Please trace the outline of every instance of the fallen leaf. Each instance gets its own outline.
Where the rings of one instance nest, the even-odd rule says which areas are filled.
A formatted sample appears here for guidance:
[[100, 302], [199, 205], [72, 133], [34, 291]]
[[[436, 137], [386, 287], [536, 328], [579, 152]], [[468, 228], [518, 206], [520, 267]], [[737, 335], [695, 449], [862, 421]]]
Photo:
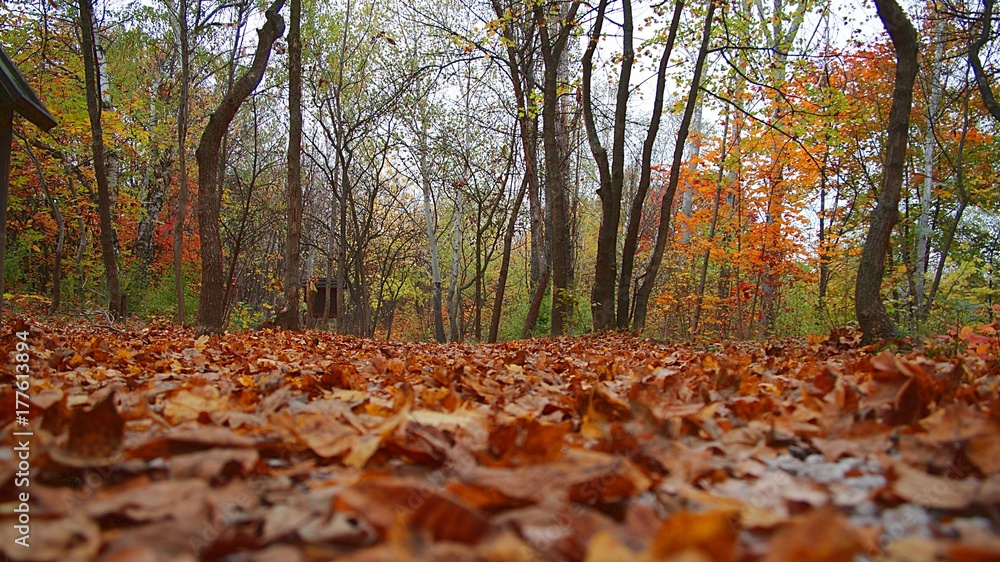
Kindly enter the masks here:
[[856, 554], [860, 553], [864, 547], [861, 537], [844, 516], [836, 508], [825, 508], [811, 511], [776, 533], [768, 544], [768, 552], [762, 562], [797, 562], [803, 560], [809, 560], [813, 562], [852, 562]]

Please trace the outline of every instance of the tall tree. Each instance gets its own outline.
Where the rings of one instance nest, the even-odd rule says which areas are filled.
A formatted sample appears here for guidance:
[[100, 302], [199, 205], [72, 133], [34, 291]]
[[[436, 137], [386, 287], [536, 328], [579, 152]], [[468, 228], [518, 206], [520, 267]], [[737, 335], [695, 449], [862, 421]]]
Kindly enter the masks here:
[[669, 224], [673, 200], [679, 180], [680, 169], [683, 161], [685, 144], [697, 100], [701, 79], [707, 56], [716, 4], [716, 0], [710, 0], [704, 22], [701, 40], [690, 88], [675, 144], [673, 158], [666, 191], [661, 201], [660, 214], [655, 243], [643, 281], [636, 293], [632, 330], [640, 333], [644, 327], [649, 303], [669, 235]]
[[41, 165], [25, 136], [16, 133], [22, 142], [26, 153], [33, 164], [42, 190], [44, 199], [49, 206], [57, 227], [57, 237], [52, 270], [52, 299], [46, 314], [50, 316], [58, 312], [61, 302], [61, 279], [62, 259], [64, 250], [65, 232], [65, 221], [61, 212], [57, 198], [53, 196], [46, 179]]
[[903, 179], [914, 84], [918, 68], [917, 59], [917, 32], [904, 11], [895, 0], [875, 0], [876, 9], [885, 29], [891, 38], [896, 55], [896, 65], [892, 103], [889, 116], [887, 145], [882, 183], [876, 206], [871, 215], [870, 224], [859, 263], [855, 289], [855, 311], [863, 334], [861, 342], [868, 344], [877, 339], [891, 338], [897, 334], [897, 330], [886, 310], [880, 294], [892, 229], [898, 219], [898, 207]]
[[[522, 10], [516, 2], [503, 4], [498, 0], [490, 0], [499, 25], [501, 42], [505, 48], [506, 57], [501, 57], [505, 63], [516, 106], [519, 136], [523, 160], [525, 189], [529, 199], [530, 241], [530, 277], [533, 288], [525, 321], [522, 327], [521, 337], [527, 337], [535, 327], [550, 278], [549, 262], [545, 247], [544, 221], [542, 217], [538, 161], [538, 112], [535, 100], [531, 97], [536, 87], [535, 72], [538, 35], [538, 23], [532, 14], [525, 14], [532, 17], [516, 17]], [[499, 309], [494, 307], [490, 337], [494, 342], [499, 330]], [[505, 292], [505, 284], [498, 285], [498, 296]], [[502, 266], [501, 277], [506, 282], [505, 270]]]
[[180, 90], [177, 113], [177, 137], [179, 184], [178, 193], [177, 216], [173, 234], [173, 268], [175, 287], [176, 309], [176, 324], [184, 324], [186, 315], [185, 307], [183, 271], [182, 267], [184, 227], [189, 195], [189, 174], [187, 166], [187, 135], [189, 123], [190, 89], [191, 77], [190, 28], [188, 18], [188, 0], [178, 0], [178, 8], [174, 18], [175, 34], [181, 67]]
[[577, 24], [575, 20], [581, 4], [579, 0], [571, 0], [568, 5], [561, 2], [553, 6], [543, 2], [536, 3], [533, 13], [537, 23], [541, 47], [540, 51], [544, 67], [542, 88], [543, 102], [542, 113], [546, 200], [548, 207], [550, 231], [550, 249], [552, 273], [552, 310], [550, 332], [553, 337], [564, 333], [573, 306], [568, 295], [571, 261], [570, 234], [570, 218], [568, 202], [568, 179], [564, 174], [564, 165], [568, 156], [560, 139], [560, 98], [563, 93], [560, 81], [560, 68], [569, 39]]
[[944, 47], [943, 22], [938, 24], [936, 34], [938, 41], [934, 56], [929, 67], [930, 95], [926, 117], [927, 121], [924, 140], [923, 187], [920, 197], [920, 213], [918, 221], [913, 279], [914, 312], [913, 317], [915, 327], [920, 328], [925, 292], [925, 279], [930, 232], [929, 228], [934, 180], [935, 123], [942, 91], [943, 69], [941, 62]]
[[639, 182], [632, 200], [623, 246], [621, 272], [618, 285], [617, 300], [616, 326], [620, 329], [628, 327], [630, 316], [630, 305], [635, 259], [638, 247], [641, 217], [651, 180], [652, 155], [661, 120], [664, 99], [666, 71], [679, 28], [685, 0], [676, 0], [672, 17], [656, 76], [655, 92], [652, 113], [642, 149]]
[[[761, 256], [765, 265], [761, 280], [760, 297], [761, 303], [759, 332], [763, 336], [772, 333], [777, 319], [781, 272], [778, 266], [785, 260], [784, 252], [780, 247], [780, 232], [788, 208], [790, 184], [785, 177], [791, 141], [783, 135], [770, 135], [769, 157], [771, 162], [767, 180], [768, 198], [765, 207], [765, 234], [761, 240]], [[763, 25], [763, 32], [768, 41], [770, 59], [766, 76], [772, 89], [770, 119], [772, 123], [779, 123], [785, 111], [781, 94], [787, 80], [788, 68], [788, 56], [807, 11], [808, 2], [787, 2], [783, 0], [773, 0], [772, 5], [773, 12], [769, 13], [762, 0], [756, 0], [757, 13]]]
[[260, 83], [269, 60], [273, 43], [284, 33], [285, 23], [279, 12], [285, 0], [276, 0], [265, 12], [266, 22], [258, 31], [258, 43], [250, 66], [223, 99], [208, 121], [196, 151], [199, 170], [198, 218], [202, 261], [201, 290], [196, 331], [201, 334], [221, 332], [223, 325], [225, 298], [223, 272], [223, 260], [219, 228], [220, 212], [220, 193], [218, 183], [218, 163], [222, 139], [241, 105]]
[[118, 269], [111, 199], [106, 163], [106, 157], [101, 118], [102, 111], [95, 45], [93, 12], [91, 0], [79, 0], [80, 20], [83, 57], [84, 61], [87, 105], [91, 128], [94, 171], [98, 189], [98, 210], [100, 226], [100, 236], [108, 295], [108, 310], [113, 319], [118, 319], [122, 313], [122, 299]]
[[283, 281], [285, 302], [279, 321], [284, 329], [300, 331], [299, 313], [300, 291], [300, 246], [302, 231], [302, 184], [301, 180], [302, 96], [302, 71], [301, 56], [302, 52], [300, 26], [301, 20], [301, 0], [290, 0], [290, 21], [288, 41], [289, 55], [289, 119], [290, 125], [288, 143], [287, 174], [287, 231], [284, 256], [284, 277]]
[[602, 145], [595, 121], [592, 94], [593, 59], [602, 31], [608, 0], [601, 0], [583, 59], [583, 76], [582, 89], [584, 120], [589, 144], [598, 168], [600, 186], [597, 193], [601, 201], [601, 220], [598, 234], [594, 281], [591, 298], [593, 326], [595, 330], [604, 330], [614, 327], [615, 284], [617, 273], [616, 255], [624, 179], [625, 133], [631, 71], [635, 58], [633, 42], [633, 21], [631, 0], [623, 0], [623, 44], [612, 133], [612, 156], [610, 164], [607, 149]]
[[432, 314], [434, 325], [435, 341], [442, 343], [446, 341], [446, 335], [444, 326], [442, 286], [440, 264], [440, 253], [438, 247], [438, 241], [436, 213], [434, 208], [433, 181], [433, 172], [430, 161], [428, 143], [430, 116], [425, 103], [421, 101], [418, 105], [417, 113], [419, 121], [417, 135], [417, 155], [416, 159], [420, 177], [419, 181], [422, 194], [422, 208], [428, 243], [428, 250], [430, 262], [432, 291]]

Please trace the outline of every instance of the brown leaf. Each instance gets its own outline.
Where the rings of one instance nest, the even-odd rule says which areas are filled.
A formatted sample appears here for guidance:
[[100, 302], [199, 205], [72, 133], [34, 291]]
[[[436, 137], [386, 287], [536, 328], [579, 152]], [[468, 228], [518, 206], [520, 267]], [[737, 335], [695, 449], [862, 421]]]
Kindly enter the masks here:
[[569, 423], [550, 424], [531, 419], [520, 419], [507, 424], [496, 426], [491, 430], [488, 440], [489, 460], [499, 465], [514, 465], [525, 463], [549, 462], [560, 458], [563, 453], [563, 438], [571, 428]]
[[124, 435], [125, 420], [118, 413], [115, 403], [114, 392], [109, 392], [105, 398], [91, 408], [87, 409], [80, 407], [73, 409], [69, 425], [69, 435], [65, 452], [70, 456], [81, 460], [100, 461], [112, 458], [120, 451]]
[[[86, 562], [95, 559], [101, 545], [101, 530], [97, 524], [82, 514], [75, 514], [65, 518], [53, 519], [32, 518], [26, 532], [22, 533], [17, 527], [18, 523], [15, 517], [7, 517], [0, 519], [0, 550], [9, 561], [37, 561], [58, 560], [62, 562]], [[26, 546], [14, 541], [19, 539], [25, 540]]]
[[340, 422], [330, 416], [317, 414], [307, 414], [296, 417], [291, 425], [293, 432], [301, 439], [303, 443], [321, 457], [326, 458], [331, 458], [343, 455], [352, 449], [359, 441], [359, 434], [357, 430], [350, 426]]
[[174, 456], [170, 457], [170, 471], [171, 477], [176, 479], [195, 478], [211, 481], [220, 476], [231, 477], [236, 475], [247, 477], [259, 459], [259, 453], [254, 449], [238, 449], [214, 448], [209, 450]]
[[208, 413], [230, 409], [229, 396], [221, 393], [219, 389], [213, 386], [201, 385], [188, 390], [180, 390], [174, 393], [167, 399], [163, 412], [164, 416], [170, 421], [175, 424], [198, 419], [202, 412]]
[[663, 559], [690, 549], [699, 551], [714, 562], [727, 562], [733, 559], [738, 531], [738, 522], [737, 513], [730, 511], [713, 511], [704, 513], [685, 512], [677, 513], [667, 518], [657, 532], [650, 547], [649, 552], [652, 556]]
[[929, 508], [948, 509], [962, 509], [968, 506], [976, 499], [980, 486], [977, 482], [970, 480], [957, 480], [931, 475], [900, 462], [891, 463], [893, 475], [891, 489], [897, 496], [906, 501]]
[[98, 518], [110, 515], [124, 517], [136, 522], [149, 522], [160, 521], [168, 518], [195, 524], [207, 515], [204, 500], [209, 490], [209, 486], [205, 481], [193, 479], [146, 482], [138, 479], [116, 487], [100, 490], [84, 506], [83, 511], [92, 517]]
[[852, 562], [856, 554], [862, 551], [864, 547], [861, 537], [844, 516], [836, 508], [815, 509], [776, 533], [768, 544], [768, 553], [762, 562], [797, 562], [803, 560], [814, 562]]

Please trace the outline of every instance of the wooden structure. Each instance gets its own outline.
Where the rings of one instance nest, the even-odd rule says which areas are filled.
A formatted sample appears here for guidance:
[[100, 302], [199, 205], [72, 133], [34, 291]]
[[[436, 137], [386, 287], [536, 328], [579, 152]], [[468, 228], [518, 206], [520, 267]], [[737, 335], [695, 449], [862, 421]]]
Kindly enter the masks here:
[[337, 318], [338, 291], [337, 280], [331, 280], [329, 281], [325, 278], [317, 278], [314, 283], [304, 283], [303, 286], [308, 314], [315, 318], [319, 319], [324, 318], [327, 288], [329, 284], [331, 298], [330, 309], [328, 318]]
[[48, 131], [56, 125], [55, 120], [5, 52], [0, 47], [0, 296], [3, 292], [3, 284], [6, 243], [6, 228], [12, 141], [13, 137], [13, 117], [15, 112], [44, 131]]

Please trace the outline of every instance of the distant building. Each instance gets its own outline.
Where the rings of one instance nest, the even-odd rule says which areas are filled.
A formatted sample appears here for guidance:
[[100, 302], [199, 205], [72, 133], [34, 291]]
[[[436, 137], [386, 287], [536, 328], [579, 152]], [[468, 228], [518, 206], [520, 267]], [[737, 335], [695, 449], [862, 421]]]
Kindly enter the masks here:
[[333, 280], [329, 281], [325, 278], [320, 277], [311, 282], [304, 283], [304, 296], [307, 308], [307, 313], [313, 318], [323, 318], [326, 307], [326, 298], [327, 288], [329, 284], [331, 300], [329, 314], [328, 318], [336, 318], [338, 313], [337, 306], [339, 299], [337, 298], [338, 292], [337, 281]]

